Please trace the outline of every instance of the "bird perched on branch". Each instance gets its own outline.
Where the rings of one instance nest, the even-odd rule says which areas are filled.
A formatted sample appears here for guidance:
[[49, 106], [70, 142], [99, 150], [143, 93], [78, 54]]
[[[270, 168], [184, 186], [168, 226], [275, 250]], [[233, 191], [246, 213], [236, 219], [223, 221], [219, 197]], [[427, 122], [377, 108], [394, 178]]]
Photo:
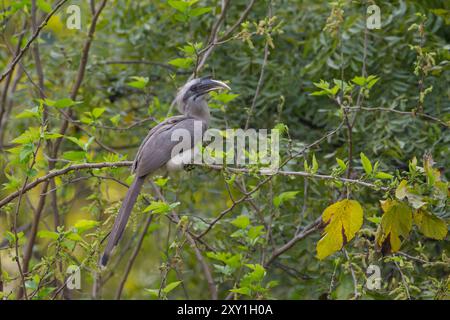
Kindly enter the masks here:
[[193, 149], [197, 142], [196, 140], [202, 136], [196, 137], [194, 130], [195, 125], [200, 123], [201, 131], [201, 135], [207, 129], [210, 118], [210, 112], [206, 100], [207, 93], [216, 90], [223, 89], [230, 89], [226, 84], [220, 81], [214, 80], [209, 77], [204, 77], [191, 80], [184, 85], [178, 92], [176, 99], [178, 108], [182, 115], [170, 117], [152, 128], [138, 150], [132, 168], [135, 178], [130, 187], [124, 199], [113, 227], [103, 254], [100, 259], [99, 264], [104, 267], [107, 263], [114, 248], [118, 243], [123, 233], [135, 203], [146, 178], [154, 173], [158, 170], [165, 167], [170, 171], [183, 168], [178, 161], [174, 161], [172, 150], [180, 142], [172, 138], [172, 134], [178, 129], [185, 130], [191, 134], [190, 148]]

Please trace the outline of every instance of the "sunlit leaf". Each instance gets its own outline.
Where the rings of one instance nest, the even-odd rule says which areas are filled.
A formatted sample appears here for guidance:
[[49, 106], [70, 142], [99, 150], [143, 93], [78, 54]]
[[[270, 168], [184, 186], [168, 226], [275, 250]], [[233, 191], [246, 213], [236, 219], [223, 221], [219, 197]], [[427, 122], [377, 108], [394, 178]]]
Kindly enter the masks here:
[[438, 240], [442, 240], [446, 237], [448, 230], [447, 224], [444, 220], [429, 212], [422, 209], [418, 209], [414, 214], [414, 222], [418, 227], [420, 232], [427, 237]]
[[389, 199], [385, 201], [381, 201], [381, 206], [384, 212], [379, 229], [377, 233], [377, 244], [381, 247], [384, 252], [395, 252], [399, 250], [401, 246], [401, 236], [404, 240], [408, 236], [412, 226], [412, 211], [406, 203]]
[[348, 242], [353, 239], [357, 231], [361, 228], [363, 221], [363, 210], [360, 204], [355, 200], [344, 199], [331, 205], [325, 209], [322, 215], [322, 220], [326, 225], [323, 236], [317, 244], [317, 256], [319, 259], [323, 259], [339, 250]]

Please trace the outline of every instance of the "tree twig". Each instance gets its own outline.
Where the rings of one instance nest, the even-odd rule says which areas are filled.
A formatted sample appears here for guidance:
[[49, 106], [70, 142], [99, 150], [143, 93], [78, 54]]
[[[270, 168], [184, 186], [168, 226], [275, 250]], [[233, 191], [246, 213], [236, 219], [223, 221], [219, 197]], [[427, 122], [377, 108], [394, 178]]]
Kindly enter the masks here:
[[50, 19], [59, 9], [62, 5], [64, 5], [67, 0], [61, 0], [47, 15], [44, 20], [38, 27], [26, 44], [15, 57], [4, 72], [0, 75], [0, 82], [10, 73], [11, 73], [17, 64], [29, 48], [33, 42], [39, 35], [42, 30], [47, 24]]

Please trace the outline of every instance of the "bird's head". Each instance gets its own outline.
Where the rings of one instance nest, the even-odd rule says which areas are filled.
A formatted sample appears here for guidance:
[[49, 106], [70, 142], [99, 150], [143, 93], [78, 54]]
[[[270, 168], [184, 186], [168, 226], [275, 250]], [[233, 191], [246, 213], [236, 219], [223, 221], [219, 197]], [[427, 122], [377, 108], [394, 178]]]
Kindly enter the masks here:
[[176, 99], [179, 111], [185, 114], [189, 111], [188, 109], [205, 106], [205, 97], [209, 92], [218, 90], [222, 89], [226, 89], [230, 90], [230, 87], [222, 81], [214, 80], [210, 77], [201, 77], [203, 78], [198, 78], [188, 81], [184, 86], [179, 89]]

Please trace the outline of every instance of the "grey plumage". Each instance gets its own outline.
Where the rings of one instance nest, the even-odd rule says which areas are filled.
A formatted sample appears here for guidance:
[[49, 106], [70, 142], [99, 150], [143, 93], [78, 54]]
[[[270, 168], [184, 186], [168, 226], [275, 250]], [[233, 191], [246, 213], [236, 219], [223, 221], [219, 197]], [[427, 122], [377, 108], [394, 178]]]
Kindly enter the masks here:
[[201, 128], [202, 134], [208, 127], [210, 115], [208, 106], [204, 97], [208, 92], [222, 88], [230, 89], [225, 83], [207, 78], [198, 78], [190, 81], [179, 90], [176, 100], [179, 110], [184, 114], [177, 116], [171, 117], [152, 128], [138, 150], [132, 168], [135, 178], [128, 191], [123, 201], [117, 217], [115, 221], [103, 254], [99, 262], [102, 267], [106, 265], [114, 248], [118, 243], [122, 236], [135, 203], [146, 178], [170, 162], [172, 154], [172, 149], [180, 142], [171, 140], [173, 132], [178, 129], [183, 129], [189, 131], [191, 138], [191, 148], [195, 147], [194, 123], [201, 120]]

